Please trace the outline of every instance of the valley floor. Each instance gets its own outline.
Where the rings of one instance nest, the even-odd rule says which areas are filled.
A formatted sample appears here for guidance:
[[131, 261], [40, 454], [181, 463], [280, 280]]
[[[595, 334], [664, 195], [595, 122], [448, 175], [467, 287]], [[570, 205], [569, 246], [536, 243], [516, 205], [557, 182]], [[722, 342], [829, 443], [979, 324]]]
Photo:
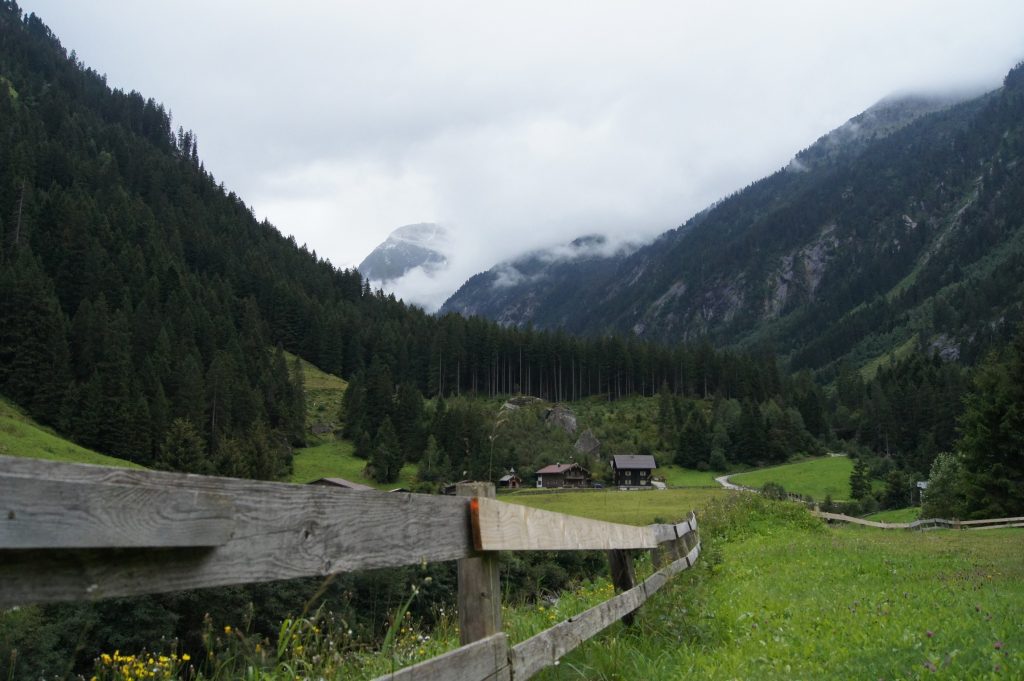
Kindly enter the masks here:
[[736, 519], [716, 528], [717, 503], [710, 504], [704, 515], [708, 529], [702, 568], [682, 575], [645, 606], [634, 628], [615, 627], [570, 655], [541, 679], [908, 679], [932, 677], [959, 679], [1024, 677], [1024, 530], [907, 532], [815, 525], [793, 515], [788, 521], [773, 515], [764, 501], [747, 498], [725, 502]]

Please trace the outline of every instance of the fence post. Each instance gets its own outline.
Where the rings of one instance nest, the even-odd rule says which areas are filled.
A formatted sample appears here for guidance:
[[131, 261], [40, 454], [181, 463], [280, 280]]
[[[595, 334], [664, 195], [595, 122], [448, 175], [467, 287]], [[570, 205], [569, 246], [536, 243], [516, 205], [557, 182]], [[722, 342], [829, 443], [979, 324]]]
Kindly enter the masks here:
[[[623, 592], [633, 588], [635, 581], [635, 574], [631, 554], [626, 550], [615, 549], [607, 551], [612, 581], [618, 592]], [[622, 617], [622, 622], [628, 626], [632, 624], [635, 615], [631, 612]]]
[[[498, 556], [496, 552], [485, 552], [477, 556], [458, 560], [458, 604], [460, 639], [461, 646], [478, 641], [501, 631], [502, 627]], [[456, 495], [461, 496], [495, 498], [495, 488], [492, 483], [478, 482], [457, 483]]]
[[664, 552], [663, 547], [659, 546], [650, 550], [652, 568], [656, 571], [661, 568], [664, 563]]

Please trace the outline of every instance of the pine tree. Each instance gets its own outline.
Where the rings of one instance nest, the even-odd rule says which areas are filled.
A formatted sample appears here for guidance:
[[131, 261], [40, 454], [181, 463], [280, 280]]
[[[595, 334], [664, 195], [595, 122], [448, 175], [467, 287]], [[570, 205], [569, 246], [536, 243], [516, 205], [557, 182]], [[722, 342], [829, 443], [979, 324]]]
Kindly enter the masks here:
[[305, 377], [301, 359], [297, 355], [293, 362], [291, 372], [291, 398], [289, 438], [293, 446], [305, 446], [305, 419], [306, 413], [305, 390]]
[[673, 398], [668, 386], [667, 382], [663, 382], [658, 393], [658, 411], [657, 422], [658, 434], [662, 442], [670, 442], [674, 439], [675, 429], [675, 422], [673, 404]]
[[161, 449], [161, 457], [159, 461], [159, 467], [165, 470], [204, 474], [212, 473], [212, 468], [206, 456], [206, 447], [203, 439], [192, 423], [184, 419], [178, 418], [173, 420], [168, 429], [165, 441]]
[[679, 465], [686, 468], [698, 468], [701, 464], [708, 465], [711, 454], [711, 442], [709, 426], [700, 406], [691, 409], [680, 432], [675, 458], [675, 462]]
[[402, 451], [395, 430], [390, 419], [385, 417], [374, 440], [373, 451], [370, 460], [369, 467], [372, 477], [379, 482], [386, 483], [397, 481], [402, 465]]
[[960, 457], [952, 453], [944, 452], [937, 455], [931, 467], [927, 488], [923, 492], [921, 518], [935, 518], [954, 519], [962, 517], [965, 511], [964, 482], [964, 468]]
[[424, 444], [423, 417], [423, 399], [416, 387], [410, 383], [403, 383], [399, 388], [394, 409], [393, 421], [400, 444], [404, 461], [415, 462], [419, 460], [423, 453]]
[[962, 434], [958, 446], [964, 457], [966, 505], [968, 515], [985, 518], [1024, 515], [1024, 328], [1022, 328], [1002, 356], [992, 353], [976, 372], [973, 388], [966, 398], [966, 407], [959, 424]]
[[864, 457], [858, 457], [854, 462], [853, 469], [851, 473], [850, 480], [851, 497], [856, 500], [861, 500], [865, 498], [870, 491], [870, 481], [868, 477], [867, 465]]
[[431, 434], [427, 440], [427, 444], [424, 453], [420, 460], [417, 475], [418, 479], [425, 482], [434, 482], [442, 480], [447, 473], [440, 467], [443, 452], [438, 445], [435, 437]]

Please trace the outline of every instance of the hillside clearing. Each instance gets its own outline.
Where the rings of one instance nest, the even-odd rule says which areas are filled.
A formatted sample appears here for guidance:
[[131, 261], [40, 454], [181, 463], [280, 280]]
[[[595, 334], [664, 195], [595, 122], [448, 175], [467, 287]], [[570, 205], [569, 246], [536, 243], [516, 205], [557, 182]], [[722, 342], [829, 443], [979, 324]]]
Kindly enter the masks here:
[[850, 499], [850, 490], [849, 481], [853, 466], [852, 460], [844, 456], [832, 456], [755, 470], [730, 476], [730, 481], [735, 484], [760, 489], [765, 483], [772, 482], [782, 485], [786, 491], [810, 496], [819, 501], [829, 495], [834, 501]]
[[142, 468], [138, 465], [126, 460], [102, 454], [75, 444], [58, 436], [50, 429], [38, 424], [30, 418], [20, 409], [5, 399], [0, 398], [0, 455], [25, 457], [67, 462], [93, 464], [119, 467]]
[[314, 446], [296, 450], [293, 459], [293, 472], [288, 481], [296, 483], [307, 483], [325, 477], [336, 477], [386, 490], [401, 487], [408, 487], [414, 483], [416, 468], [415, 464], [407, 464], [402, 468], [398, 481], [391, 483], [379, 483], [363, 473], [367, 462], [355, 456], [353, 443], [345, 440], [334, 439], [332, 434], [331, 439]]

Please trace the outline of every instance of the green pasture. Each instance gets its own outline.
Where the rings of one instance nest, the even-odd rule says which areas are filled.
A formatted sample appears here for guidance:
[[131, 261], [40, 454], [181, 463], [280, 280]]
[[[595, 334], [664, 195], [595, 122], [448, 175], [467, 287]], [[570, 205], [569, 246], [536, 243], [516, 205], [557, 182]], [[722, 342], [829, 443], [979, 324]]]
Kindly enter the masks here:
[[871, 514], [865, 517], [866, 519], [878, 522], [899, 523], [905, 523], [912, 522], [920, 518], [920, 507], [910, 507], [901, 509], [892, 509]]
[[660, 476], [665, 478], [667, 484], [671, 487], [709, 487], [716, 488], [721, 486], [716, 482], [715, 477], [722, 474], [709, 471], [701, 471], [682, 468], [673, 464], [658, 466], [654, 472], [654, 476]]
[[314, 446], [296, 450], [293, 459], [293, 472], [288, 481], [298, 483], [307, 483], [325, 477], [337, 477], [382, 489], [393, 489], [399, 487], [408, 487], [414, 482], [416, 471], [415, 465], [407, 464], [402, 468], [398, 482], [380, 484], [362, 472], [368, 462], [355, 456], [353, 443], [345, 440], [334, 439], [332, 435], [330, 439]]
[[141, 468], [137, 464], [118, 458], [101, 454], [75, 444], [58, 436], [50, 429], [36, 423], [17, 407], [5, 399], [0, 398], [0, 455], [25, 457], [76, 463], [82, 463], [111, 466]]
[[730, 481], [735, 484], [756, 488], [762, 487], [765, 483], [772, 482], [782, 485], [786, 491], [810, 496], [819, 501], [830, 495], [834, 501], [850, 499], [849, 479], [853, 466], [852, 460], [844, 456], [820, 458], [751, 471], [730, 476]]
[[748, 495], [735, 495], [705, 508], [704, 549], [697, 568], [677, 577], [642, 608], [633, 628], [616, 625], [562, 660], [561, 665], [538, 676], [542, 679], [864, 679], [1024, 679], [1024, 530], [905, 532], [809, 524], [804, 510], [782, 511], [783, 504]]
[[554, 493], [518, 493], [502, 495], [501, 500], [556, 512], [627, 524], [644, 525], [656, 522], [674, 522], [682, 519], [692, 510], [700, 510], [711, 500], [730, 493], [723, 489], [701, 489], [692, 488], [642, 491], [621, 491], [614, 489], [574, 492], [570, 491]]
[[[306, 404], [306, 426], [308, 430], [315, 424], [323, 424], [337, 427], [342, 399], [348, 384], [344, 379], [324, 371], [300, 357], [303, 374], [304, 393]], [[317, 436], [307, 433], [311, 442], [326, 441], [334, 435]], [[284, 352], [290, 369], [295, 360], [295, 355]]]

